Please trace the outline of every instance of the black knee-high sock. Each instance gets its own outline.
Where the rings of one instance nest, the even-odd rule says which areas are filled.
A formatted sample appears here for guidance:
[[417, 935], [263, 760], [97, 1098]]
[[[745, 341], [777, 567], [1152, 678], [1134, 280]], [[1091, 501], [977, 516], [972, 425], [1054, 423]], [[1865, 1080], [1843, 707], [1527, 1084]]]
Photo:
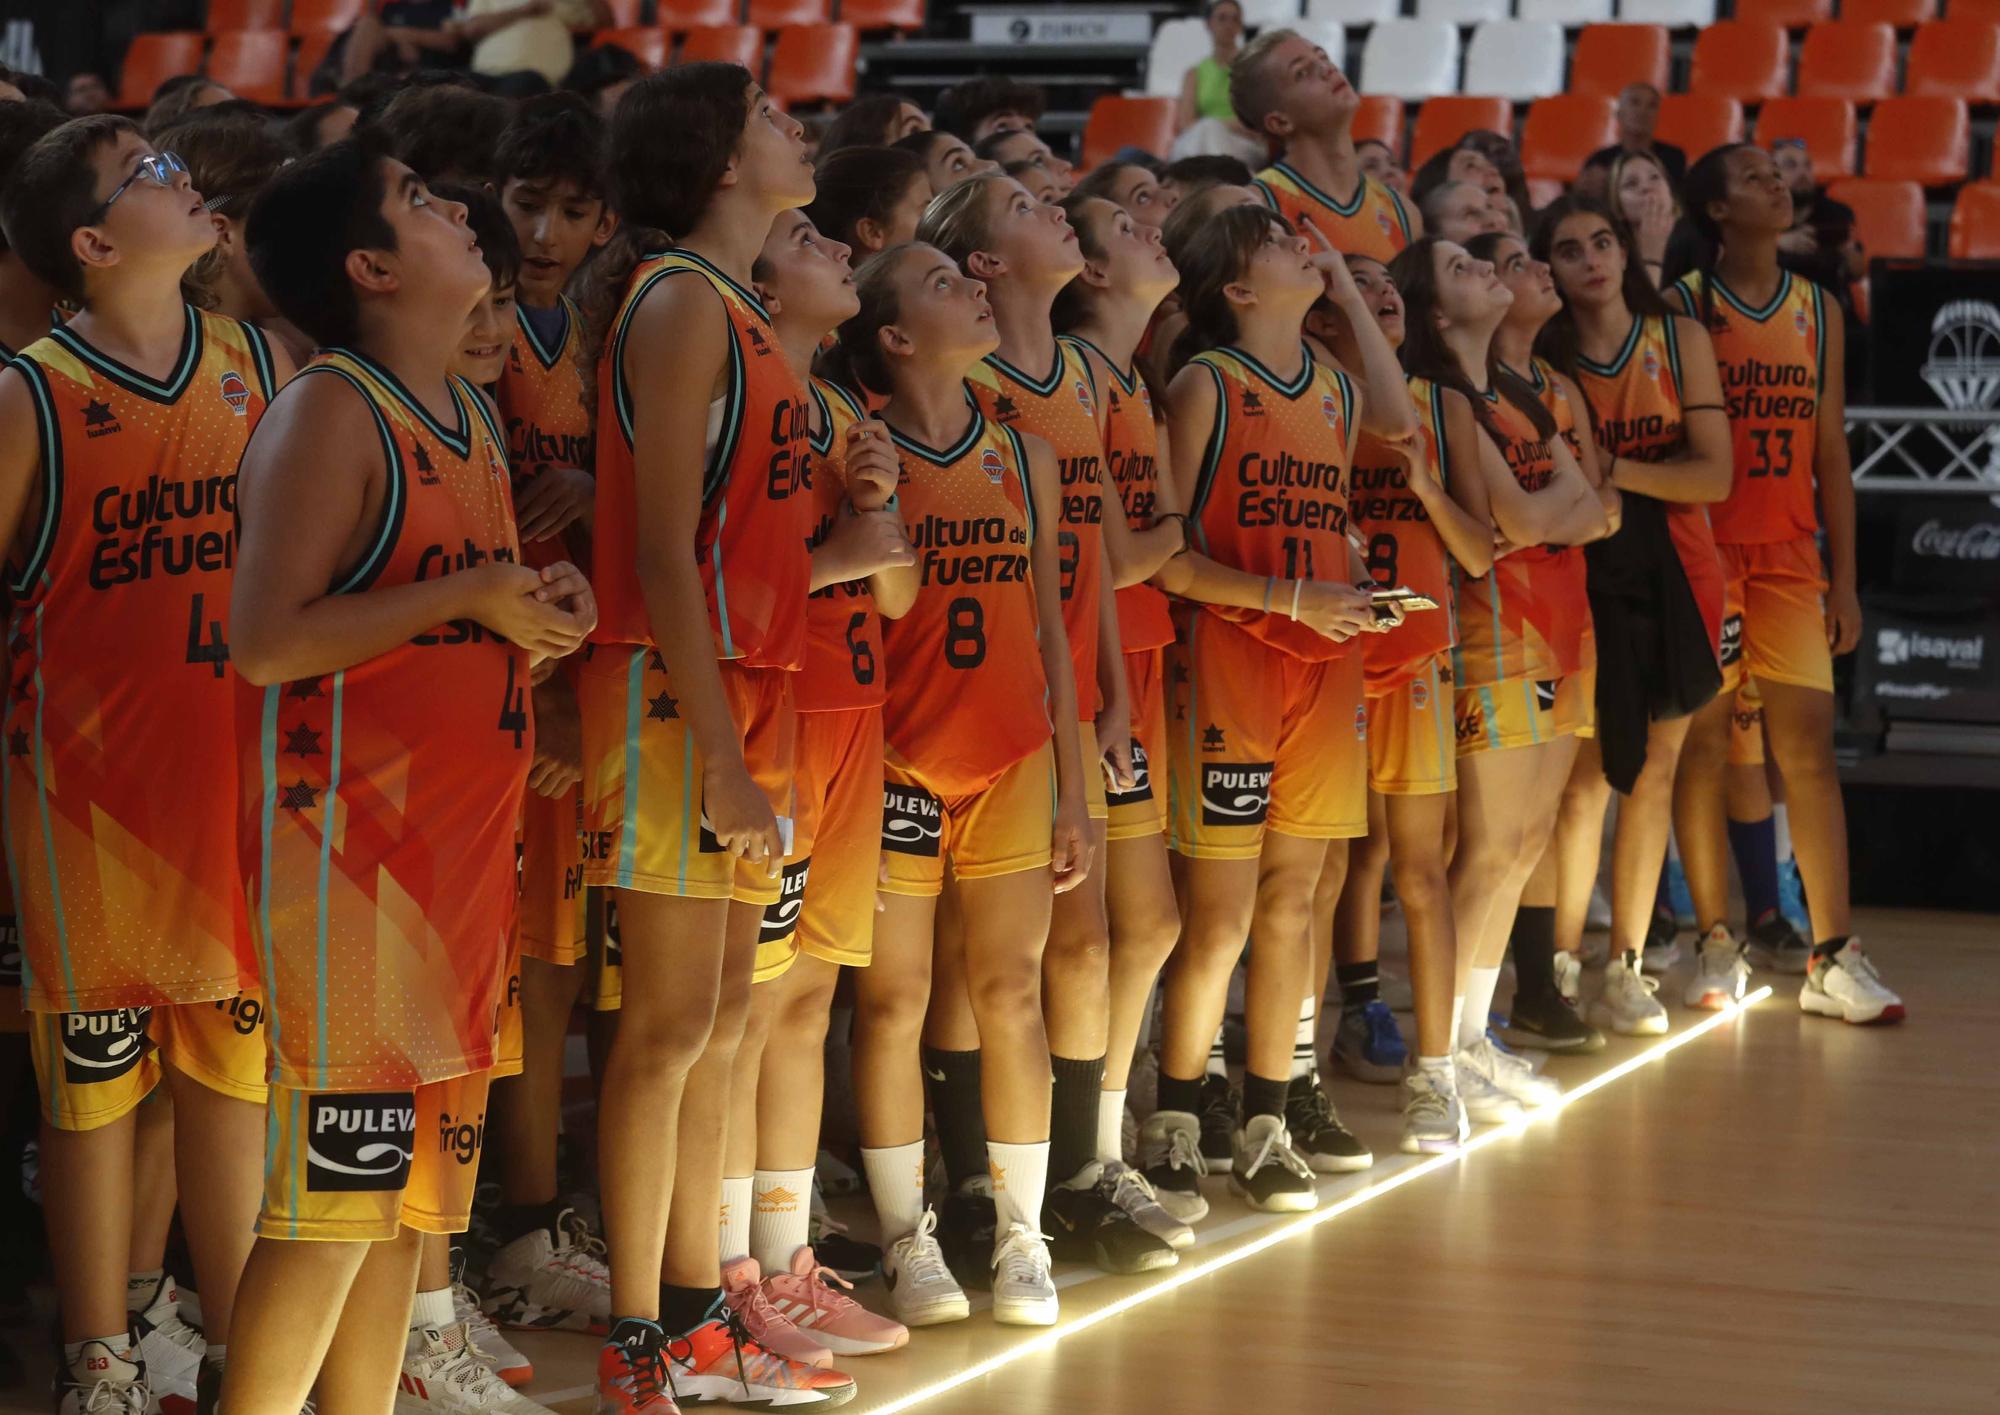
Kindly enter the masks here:
[[1343, 1009], [1361, 1008], [1379, 999], [1379, 960], [1371, 959], [1353, 963], [1334, 963], [1335, 978], [1339, 985]]
[[1519, 907], [1509, 936], [1516, 970], [1516, 993], [1522, 996], [1542, 996], [1555, 990], [1553, 967], [1555, 912], [1554, 907], [1524, 906]]
[[1052, 1056], [1053, 1082], [1051, 1125], [1051, 1148], [1047, 1171], [1050, 1184], [1062, 1184], [1095, 1159], [1097, 1114], [1106, 1058], [1076, 1059]]
[[977, 1049], [961, 1052], [940, 1050], [925, 1046], [922, 1055], [930, 1103], [949, 1183], [955, 1191], [968, 1179], [989, 1173], [981, 1096], [981, 1053]]

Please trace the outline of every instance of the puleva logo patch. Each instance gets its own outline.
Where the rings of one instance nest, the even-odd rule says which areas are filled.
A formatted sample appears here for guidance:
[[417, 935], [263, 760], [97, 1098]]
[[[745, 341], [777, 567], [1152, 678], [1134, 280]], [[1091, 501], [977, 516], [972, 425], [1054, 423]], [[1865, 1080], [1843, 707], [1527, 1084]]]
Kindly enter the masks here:
[[220, 395], [233, 414], [239, 417], [245, 416], [250, 398], [250, 390], [241, 375], [233, 370], [224, 373], [219, 380]]
[[413, 1092], [317, 1094], [307, 1097], [307, 1187], [309, 1191], [358, 1192], [394, 1192], [406, 1186], [415, 1146], [415, 1113]]
[[942, 806], [938, 798], [918, 788], [885, 783], [884, 794], [883, 846], [885, 850], [936, 859], [941, 854]]
[[1107, 793], [1108, 804], [1112, 806], [1134, 805], [1148, 803], [1154, 799], [1150, 781], [1149, 759], [1143, 746], [1136, 737], [1130, 740], [1130, 753], [1133, 776], [1133, 784], [1130, 789], [1122, 791], [1113, 790]]
[[146, 1031], [151, 1009], [142, 1007], [66, 1013], [61, 1016], [61, 1045], [65, 1080], [73, 1084], [87, 1084], [113, 1080], [126, 1074], [138, 1065], [146, 1049]]
[[1725, 615], [1720, 627], [1718, 658], [1721, 665], [1725, 667], [1732, 665], [1740, 659], [1742, 651], [1742, 617], [1740, 613]]
[[807, 857], [783, 866], [780, 899], [767, 905], [760, 924], [759, 945], [780, 943], [796, 933], [812, 861]]
[[1535, 680], [1533, 685], [1537, 710], [1544, 712], [1553, 711], [1556, 701], [1558, 680]]
[[1254, 763], [1202, 763], [1200, 788], [1203, 823], [1209, 825], [1255, 825], [1264, 823], [1268, 812], [1273, 762]]

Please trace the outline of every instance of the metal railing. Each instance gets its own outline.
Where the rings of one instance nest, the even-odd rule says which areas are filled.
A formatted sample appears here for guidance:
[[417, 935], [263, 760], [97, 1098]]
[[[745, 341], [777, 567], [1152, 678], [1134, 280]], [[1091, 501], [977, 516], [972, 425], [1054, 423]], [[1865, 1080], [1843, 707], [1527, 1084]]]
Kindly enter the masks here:
[[1846, 424], [1852, 456], [1854, 481], [1858, 492], [1883, 495], [1958, 494], [2000, 497], [2000, 409], [1970, 410], [1906, 407], [1854, 407], [1847, 409]]

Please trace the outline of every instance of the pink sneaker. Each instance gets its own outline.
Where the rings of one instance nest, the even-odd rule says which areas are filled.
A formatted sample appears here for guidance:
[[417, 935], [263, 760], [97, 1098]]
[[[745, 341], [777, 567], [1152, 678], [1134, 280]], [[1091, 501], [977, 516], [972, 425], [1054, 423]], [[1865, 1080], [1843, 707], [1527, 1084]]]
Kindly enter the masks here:
[[746, 1256], [722, 1266], [722, 1284], [727, 1305], [736, 1312], [751, 1340], [772, 1354], [803, 1365], [823, 1369], [831, 1367], [833, 1356], [829, 1347], [801, 1331], [794, 1321], [768, 1299], [756, 1260]]
[[810, 1245], [803, 1245], [794, 1252], [790, 1271], [775, 1273], [764, 1280], [763, 1287], [770, 1304], [798, 1330], [827, 1347], [833, 1354], [845, 1357], [885, 1352], [904, 1346], [910, 1337], [907, 1328], [895, 1320], [876, 1314], [840, 1289], [852, 1289], [852, 1284], [818, 1263]]

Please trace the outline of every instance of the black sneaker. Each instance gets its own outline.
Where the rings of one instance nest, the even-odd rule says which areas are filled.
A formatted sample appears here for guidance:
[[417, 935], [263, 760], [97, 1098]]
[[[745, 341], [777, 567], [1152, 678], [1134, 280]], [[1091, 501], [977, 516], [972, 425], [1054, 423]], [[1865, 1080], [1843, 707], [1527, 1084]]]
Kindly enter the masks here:
[[1782, 973], [1801, 975], [1807, 971], [1812, 953], [1812, 946], [1782, 913], [1776, 910], [1770, 910], [1748, 928], [1745, 941], [1752, 960], [1760, 966]]
[[1199, 1117], [1201, 1154], [1212, 1164], [1227, 1164], [1233, 1159], [1233, 1135], [1237, 1124], [1238, 1102], [1226, 1076], [1204, 1075], [1201, 1089]]
[[1170, 1245], [1139, 1227], [1127, 1213], [1096, 1192], [1098, 1165], [1092, 1164], [1076, 1182], [1081, 1185], [1087, 1177], [1086, 1187], [1054, 1186], [1045, 1195], [1042, 1214], [1043, 1225], [1049, 1235], [1051, 1255], [1060, 1261], [1090, 1264], [1107, 1273], [1122, 1275], [1137, 1274], [1176, 1264], [1178, 1255]]
[[1140, 1125], [1138, 1148], [1139, 1165], [1162, 1207], [1182, 1222], [1193, 1224], [1207, 1215], [1208, 1204], [1200, 1189], [1200, 1179], [1206, 1172], [1206, 1161], [1199, 1151], [1197, 1118], [1189, 1113], [1157, 1110]]
[[1642, 968], [1645, 973], [1656, 975], [1666, 972], [1681, 961], [1682, 952], [1678, 937], [1678, 927], [1672, 912], [1656, 911], [1650, 921], [1642, 952]]
[[997, 1238], [997, 1212], [990, 1192], [982, 1192], [983, 1179], [967, 1180], [967, 1187], [948, 1195], [939, 1210], [937, 1238], [953, 1275], [964, 1289], [990, 1290], [992, 1257]]
[[1317, 1197], [1314, 1174], [1308, 1163], [1291, 1147], [1283, 1120], [1276, 1115], [1250, 1116], [1243, 1131], [1234, 1136], [1236, 1154], [1232, 1164], [1230, 1186], [1252, 1208], [1267, 1212], [1304, 1212], [1316, 1207]]
[[1555, 987], [1515, 996], [1508, 1024], [1502, 1033], [1502, 1040], [1513, 1047], [1576, 1054], [1594, 1053], [1605, 1046], [1605, 1038], [1600, 1031], [1583, 1020]]
[[817, 1262], [850, 1283], [868, 1280], [880, 1270], [882, 1251], [880, 1247], [854, 1239], [843, 1232], [828, 1230], [811, 1244]]
[[1353, 1172], [1372, 1166], [1373, 1153], [1341, 1123], [1332, 1104], [1314, 1076], [1292, 1077], [1287, 1094], [1285, 1120], [1293, 1150], [1305, 1159], [1311, 1169], [1319, 1173]]

